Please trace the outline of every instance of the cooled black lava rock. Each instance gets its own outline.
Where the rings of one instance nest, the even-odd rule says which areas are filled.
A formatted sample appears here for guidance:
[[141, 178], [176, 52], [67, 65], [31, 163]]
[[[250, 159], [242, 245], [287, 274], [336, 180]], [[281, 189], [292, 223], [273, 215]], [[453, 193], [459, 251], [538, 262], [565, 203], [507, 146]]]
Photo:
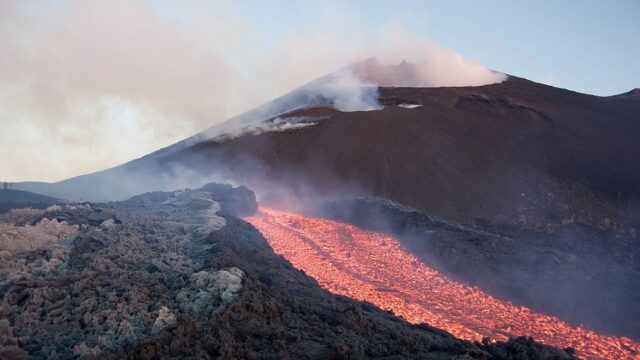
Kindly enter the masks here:
[[[3, 261], [0, 265], [0, 358], [126, 358], [323, 359], [398, 358], [435, 359], [466, 358], [571, 359], [569, 352], [518, 339], [505, 344], [485, 344], [462, 341], [445, 332], [426, 325], [413, 325], [369, 304], [334, 295], [320, 288], [316, 282], [275, 254], [260, 233], [248, 223], [231, 215], [220, 204], [230, 204], [234, 213], [247, 213], [256, 208], [255, 197], [245, 189], [211, 185], [201, 189], [162, 193], [149, 193], [124, 202], [25, 212], [4, 217], [24, 223], [41, 223], [46, 217], [64, 215], [70, 222], [54, 223], [76, 234], [43, 242], [37, 251], [26, 252], [15, 247], [2, 251]], [[98, 214], [105, 219], [98, 225], [86, 220]]]

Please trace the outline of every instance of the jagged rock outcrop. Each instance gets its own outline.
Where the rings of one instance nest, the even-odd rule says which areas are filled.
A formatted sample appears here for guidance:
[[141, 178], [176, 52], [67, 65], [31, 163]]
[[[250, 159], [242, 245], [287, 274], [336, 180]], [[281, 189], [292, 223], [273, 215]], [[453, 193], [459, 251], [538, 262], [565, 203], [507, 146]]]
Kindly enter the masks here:
[[152, 334], [156, 334], [165, 329], [173, 327], [176, 325], [177, 321], [175, 314], [168, 308], [165, 306], [160, 309], [160, 310], [152, 329]]
[[176, 299], [180, 309], [188, 313], [195, 319], [206, 320], [213, 314], [224, 311], [227, 305], [232, 302], [242, 287], [242, 282], [245, 276], [244, 272], [236, 267], [212, 272], [210, 271], [200, 271], [191, 275], [191, 279], [190, 284], [179, 292]]

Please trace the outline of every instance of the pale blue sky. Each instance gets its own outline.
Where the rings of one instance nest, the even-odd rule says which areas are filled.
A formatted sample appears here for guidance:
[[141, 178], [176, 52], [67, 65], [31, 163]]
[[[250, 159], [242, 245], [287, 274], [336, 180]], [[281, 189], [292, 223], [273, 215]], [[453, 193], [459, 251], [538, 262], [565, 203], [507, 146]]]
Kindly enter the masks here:
[[282, 1], [237, 1], [234, 6], [252, 25], [266, 43], [276, 42], [281, 36], [325, 23], [323, 10], [330, 6], [349, 13], [373, 30], [387, 22], [401, 23], [418, 36], [430, 39], [497, 70], [578, 91], [600, 95], [609, 95], [627, 91], [640, 85], [640, 1], [631, 0], [625, 1], [510, 1], [506, 0], [466, 1], [371, 1], [320, 2], [312, 1], [286, 0]]

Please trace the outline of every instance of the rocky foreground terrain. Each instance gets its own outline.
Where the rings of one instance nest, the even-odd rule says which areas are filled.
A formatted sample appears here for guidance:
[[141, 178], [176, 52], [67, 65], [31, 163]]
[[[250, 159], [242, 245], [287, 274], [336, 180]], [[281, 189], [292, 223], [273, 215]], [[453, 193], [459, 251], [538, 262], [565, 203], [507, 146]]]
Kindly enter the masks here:
[[0, 216], [0, 359], [130, 358], [319, 359], [393, 358], [526, 359], [571, 359], [573, 353], [541, 345], [528, 338], [511, 339], [508, 343], [472, 343], [456, 339], [446, 332], [424, 325], [412, 325], [369, 304], [330, 294], [274, 253], [262, 236], [250, 225], [238, 218], [256, 211], [257, 205], [253, 193], [245, 188], [211, 184], [196, 190], [148, 193], [117, 203], [52, 206], [45, 209], [14, 209]]

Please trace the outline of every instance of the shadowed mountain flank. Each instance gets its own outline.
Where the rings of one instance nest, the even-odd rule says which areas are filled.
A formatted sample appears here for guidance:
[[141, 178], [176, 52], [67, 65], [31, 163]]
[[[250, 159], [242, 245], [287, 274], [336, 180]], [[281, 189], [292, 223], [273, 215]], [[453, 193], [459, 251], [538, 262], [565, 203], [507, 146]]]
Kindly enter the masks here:
[[[638, 201], [640, 194], [640, 165], [638, 161], [640, 128], [640, 100], [623, 96], [604, 98], [586, 95], [511, 77], [503, 83], [478, 87], [444, 88], [380, 88], [380, 101], [385, 107], [381, 110], [329, 114], [315, 125], [286, 132], [271, 132], [241, 137], [228, 141], [203, 141], [156, 159], [160, 166], [174, 163], [200, 169], [209, 161], [222, 164], [229, 171], [259, 191], [265, 178], [291, 191], [310, 188], [321, 194], [329, 194], [346, 188], [353, 192], [386, 198], [424, 210], [436, 216], [467, 223], [483, 219], [541, 229], [563, 221], [581, 221], [600, 226], [604, 219], [625, 223], [632, 222], [638, 212]], [[397, 106], [403, 104], [421, 105], [413, 108]], [[262, 175], [251, 183], [256, 171]]]
[[564, 221], [577, 221], [599, 226], [605, 221], [626, 224], [633, 223], [639, 214], [640, 184], [640, 165], [636, 154], [640, 153], [640, 120], [640, 99], [632, 95], [597, 97], [539, 84], [514, 76], [501, 83], [476, 87], [425, 88], [378, 88], [378, 96], [382, 109], [346, 112], [335, 110], [326, 98], [315, 98], [300, 90], [273, 102], [281, 112], [256, 109], [230, 122], [242, 123], [263, 113], [270, 114], [266, 119], [303, 118], [307, 125], [234, 132], [233, 136], [207, 138], [207, 132], [119, 167], [53, 184], [25, 183], [15, 186], [46, 194], [91, 200], [105, 200], [133, 196], [140, 182], [160, 188], [175, 179], [220, 176], [249, 186], [261, 194], [281, 190], [291, 193], [374, 195], [417, 208], [447, 219], [467, 223], [489, 219], [494, 222], [516, 224], [530, 228], [542, 229]]

